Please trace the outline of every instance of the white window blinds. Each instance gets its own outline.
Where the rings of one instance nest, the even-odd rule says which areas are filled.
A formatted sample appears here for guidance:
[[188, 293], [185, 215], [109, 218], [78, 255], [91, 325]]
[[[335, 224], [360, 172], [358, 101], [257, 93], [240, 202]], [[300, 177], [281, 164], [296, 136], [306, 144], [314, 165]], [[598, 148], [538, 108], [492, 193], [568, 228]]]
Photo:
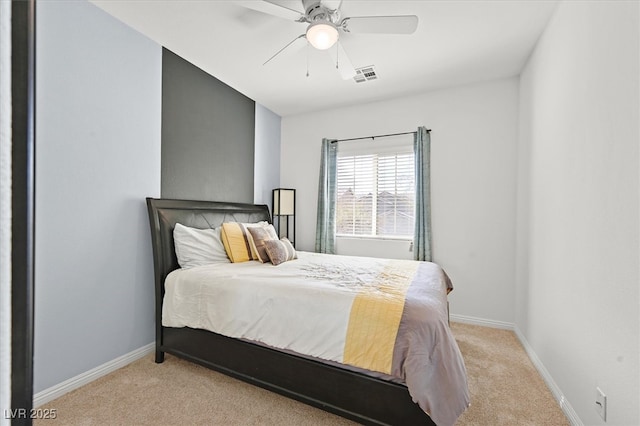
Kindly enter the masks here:
[[337, 164], [336, 235], [341, 236], [398, 237], [413, 237], [414, 227], [415, 185], [414, 171], [413, 135], [404, 135], [393, 140], [354, 142], [346, 142], [338, 148]]

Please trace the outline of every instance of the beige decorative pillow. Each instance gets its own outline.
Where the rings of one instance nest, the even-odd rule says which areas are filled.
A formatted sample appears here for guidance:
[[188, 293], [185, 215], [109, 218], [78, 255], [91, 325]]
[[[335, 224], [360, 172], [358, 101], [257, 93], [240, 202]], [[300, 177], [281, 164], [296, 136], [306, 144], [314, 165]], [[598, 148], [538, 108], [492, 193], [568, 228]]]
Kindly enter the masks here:
[[290, 241], [286, 238], [282, 238], [281, 240], [268, 240], [264, 242], [264, 244], [267, 254], [273, 265], [278, 265], [284, 262], [292, 260], [297, 258], [296, 252], [293, 246]]
[[263, 263], [270, 261], [265, 248], [265, 242], [271, 240], [278, 240], [278, 237], [272, 224], [265, 227], [248, 227], [247, 229], [251, 237], [250, 241], [251, 250], [253, 258]]

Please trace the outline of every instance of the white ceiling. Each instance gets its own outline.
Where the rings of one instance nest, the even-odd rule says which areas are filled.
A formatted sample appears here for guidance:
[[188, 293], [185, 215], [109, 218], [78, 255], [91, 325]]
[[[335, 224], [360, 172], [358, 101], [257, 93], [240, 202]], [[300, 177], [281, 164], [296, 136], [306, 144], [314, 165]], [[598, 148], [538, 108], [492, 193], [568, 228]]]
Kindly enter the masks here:
[[[342, 79], [328, 53], [315, 50], [304, 43], [295, 44], [265, 66], [265, 61], [306, 29], [306, 25], [290, 21], [243, 7], [236, 2], [216, 0], [127, 0], [91, 0], [99, 7], [252, 99], [282, 116], [395, 97], [414, 93], [514, 76], [519, 74], [556, 6], [558, 0], [467, 0], [419, 1], [343, 0], [342, 16], [363, 16], [413, 14], [419, 17], [418, 29], [413, 35], [341, 34], [341, 42], [355, 68], [374, 64], [379, 79], [363, 83]], [[300, 1], [279, 1], [297, 9], [302, 9]]]

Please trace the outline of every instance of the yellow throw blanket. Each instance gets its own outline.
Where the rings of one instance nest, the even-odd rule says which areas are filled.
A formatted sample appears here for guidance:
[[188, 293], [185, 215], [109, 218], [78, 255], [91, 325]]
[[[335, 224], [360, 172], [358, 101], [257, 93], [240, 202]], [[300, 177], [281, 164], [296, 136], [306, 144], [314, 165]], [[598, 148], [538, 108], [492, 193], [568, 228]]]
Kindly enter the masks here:
[[393, 260], [388, 263], [376, 278], [372, 286], [365, 287], [355, 298], [351, 309], [345, 344], [343, 362], [352, 365], [374, 371], [391, 374], [393, 355], [396, 338], [405, 303], [405, 296], [418, 267], [418, 262], [411, 261]]

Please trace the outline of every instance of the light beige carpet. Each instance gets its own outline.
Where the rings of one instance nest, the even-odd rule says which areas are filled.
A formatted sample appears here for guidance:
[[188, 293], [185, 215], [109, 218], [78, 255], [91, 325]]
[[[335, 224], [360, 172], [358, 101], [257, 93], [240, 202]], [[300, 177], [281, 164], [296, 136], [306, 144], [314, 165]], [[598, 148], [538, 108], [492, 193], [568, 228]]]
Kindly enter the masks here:
[[[57, 419], [34, 421], [35, 425], [259, 425], [353, 425], [353, 422], [174, 357], [167, 354], [164, 364], [155, 364], [152, 356], [148, 356], [40, 407], [56, 410]], [[460, 418], [457, 425], [515, 426], [519, 425], [552, 426], [569, 424], [550, 392], [533, 366], [513, 332], [452, 322], [452, 329], [462, 352], [468, 372], [472, 405]]]

